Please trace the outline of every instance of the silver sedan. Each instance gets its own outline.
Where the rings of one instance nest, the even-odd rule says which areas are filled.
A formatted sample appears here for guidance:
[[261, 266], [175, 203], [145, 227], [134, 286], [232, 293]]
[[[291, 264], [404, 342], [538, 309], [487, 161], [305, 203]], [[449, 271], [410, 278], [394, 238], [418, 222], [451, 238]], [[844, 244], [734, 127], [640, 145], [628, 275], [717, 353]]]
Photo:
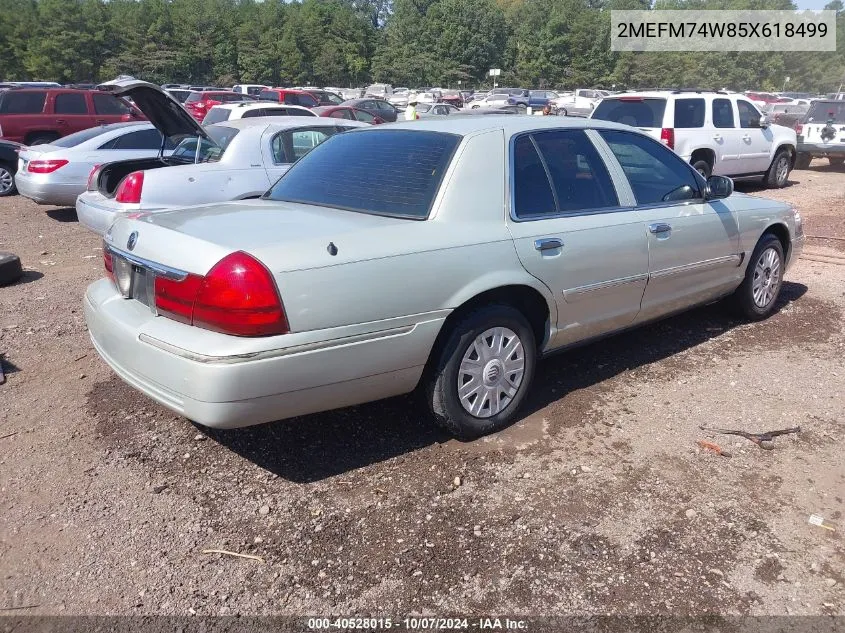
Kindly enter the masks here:
[[[19, 153], [19, 162], [15, 182], [20, 194], [44, 205], [73, 206], [78, 195], [85, 191], [89, 176], [96, 165], [114, 161], [138, 158], [149, 158], [157, 156], [162, 145], [162, 136], [150, 122], [126, 122], [90, 128], [53, 141], [49, 144], [36, 145], [22, 149]], [[165, 156], [175, 148], [171, 142], [165, 145]]]
[[105, 278], [88, 286], [83, 305], [94, 348], [120, 377], [161, 404], [203, 425], [233, 428], [355, 404], [421, 389], [436, 422], [460, 437], [477, 437], [513, 422], [527, 394], [541, 356], [725, 297], [749, 320], [764, 319], [775, 311], [785, 269], [799, 256], [804, 240], [800, 216], [788, 204], [734, 193], [732, 180], [719, 175], [706, 180], [671, 150], [636, 129], [609, 122], [558, 117], [452, 116], [373, 127], [335, 135], [295, 164], [262, 199], [212, 205], [117, 220], [104, 238]]

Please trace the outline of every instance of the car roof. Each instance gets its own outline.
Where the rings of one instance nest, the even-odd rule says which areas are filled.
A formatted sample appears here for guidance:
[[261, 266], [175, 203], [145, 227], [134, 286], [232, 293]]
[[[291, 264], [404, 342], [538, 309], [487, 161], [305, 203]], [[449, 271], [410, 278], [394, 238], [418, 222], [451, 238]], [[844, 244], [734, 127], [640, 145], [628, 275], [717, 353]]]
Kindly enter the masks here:
[[[628, 91], [609, 95], [604, 99], [618, 99], [628, 97], [660, 98], [675, 97], [681, 98], [692, 97], [699, 95], [742, 96], [738, 93], [710, 90], [645, 90], [643, 91]], [[597, 91], [601, 91], [598, 89], [591, 89]]]
[[302, 106], [298, 106], [290, 104], [282, 104], [270, 101], [245, 101], [243, 102], [230, 103], [214, 105], [211, 109], [242, 110], [246, 110], [268, 108], [292, 108], [302, 110], [310, 110]]
[[307, 117], [292, 116], [290, 117], [258, 117], [238, 119], [226, 121], [222, 121], [212, 125], [217, 126], [234, 128], [240, 130], [262, 127], [271, 127], [274, 129], [283, 129], [301, 127], [320, 127], [324, 126], [329, 127], [350, 124], [354, 127], [372, 127], [368, 124], [355, 121], [343, 121], [336, 119], [317, 117]]
[[453, 116], [411, 121], [402, 121], [388, 125], [371, 127], [371, 129], [389, 129], [422, 130], [455, 134], [464, 136], [479, 132], [493, 130], [501, 130], [508, 136], [530, 131], [549, 129], [604, 129], [633, 130], [630, 126], [607, 121], [572, 117], [541, 117], [526, 115], [508, 115], [462, 116]]

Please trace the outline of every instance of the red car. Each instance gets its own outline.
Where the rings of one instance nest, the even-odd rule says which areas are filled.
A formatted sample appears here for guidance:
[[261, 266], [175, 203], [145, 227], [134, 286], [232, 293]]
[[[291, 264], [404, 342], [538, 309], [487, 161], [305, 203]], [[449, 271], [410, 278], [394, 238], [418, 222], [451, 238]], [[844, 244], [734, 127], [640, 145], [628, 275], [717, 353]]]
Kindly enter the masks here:
[[309, 108], [313, 108], [319, 105], [318, 99], [308, 91], [295, 89], [275, 88], [263, 90], [259, 93], [258, 99], [264, 101], [270, 101], [276, 103], [282, 103], [286, 105], [295, 105]]
[[226, 103], [251, 102], [256, 100], [249, 95], [227, 91], [192, 91], [187, 97], [183, 104], [189, 113], [198, 121], [202, 122], [209, 110], [215, 105]]
[[323, 117], [328, 117], [349, 120], [355, 120], [369, 123], [374, 125], [386, 122], [379, 117], [374, 115], [369, 112], [349, 106], [321, 106], [312, 108], [312, 111]]
[[58, 88], [43, 88], [21, 89], [13, 88], [0, 92], [0, 138], [28, 145], [48, 143], [65, 136], [99, 125], [145, 119], [142, 113], [122, 100], [102, 91]]

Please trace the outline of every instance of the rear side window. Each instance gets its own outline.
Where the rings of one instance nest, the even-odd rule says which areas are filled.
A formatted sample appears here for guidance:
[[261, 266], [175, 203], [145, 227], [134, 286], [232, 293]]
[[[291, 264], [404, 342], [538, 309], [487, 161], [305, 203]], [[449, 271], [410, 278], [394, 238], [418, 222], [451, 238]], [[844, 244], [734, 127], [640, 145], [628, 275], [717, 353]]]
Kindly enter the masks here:
[[43, 111], [46, 99], [46, 92], [19, 92], [12, 90], [0, 93], [0, 114], [29, 114], [42, 113]]
[[692, 98], [688, 99], [676, 99], [674, 106], [674, 128], [698, 128], [703, 127], [705, 116], [705, 100], [700, 98]]
[[344, 109], [340, 109], [332, 112], [330, 115], [332, 118], [345, 119], [349, 120], [353, 118], [352, 113], [348, 110]]
[[[113, 149], [126, 150], [160, 150], [162, 142], [162, 135], [157, 129], [147, 129], [128, 133], [118, 138]], [[173, 143], [168, 139], [164, 149], [174, 149]]]
[[308, 110], [304, 110], [296, 108], [284, 109], [284, 114], [291, 116], [300, 116], [311, 117], [316, 114]]
[[701, 198], [699, 183], [690, 166], [674, 153], [658, 142], [641, 134], [615, 130], [599, 130], [600, 134], [604, 139], [619, 162], [631, 186], [638, 205], [645, 205], [676, 202]]
[[732, 104], [729, 99], [720, 99], [713, 99], [713, 123], [715, 128], [734, 128], [734, 116]]
[[577, 130], [543, 132], [532, 134], [552, 181], [556, 199], [558, 213], [570, 213], [618, 206], [618, 201], [613, 184], [605, 165], [592, 143], [583, 131]]
[[172, 157], [188, 163], [201, 162], [217, 162], [221, 159], [227, 148], [239, 131], [238, 129], [221, 125], [209, 126], [205, 131], [214, 142], [210, 142], [204, 138], [200, 140], [199, 154], [197, 158], [197, 136], [183, 139], [173, 152]]
[[267, 194], [268, 199], [324, 206], [371, 214], [420, 219], [426, 219], [461, 136], [437, 132], [410, 130], [385, 130], [378, 131], [337, 134], [312, 151], [288, 171]]
[[370, 113], [366, 111], [362, 110], [355, 110], [354, 113], [355, 118], [359, 121], [373, 124], [376, 118]]
[[64, 93], [56, 95], [54, 110], [55, 114], [85, 115], [88, 114], [88, 108], [84, 95], [76, 93]]
[[557, 213], [555, 198], [545, 166], [530, 136], [526, 135], [518, 138], [514, 144], [514, 210], [516, 217], [523, 218], [535, 216], [552, 215]]
[[130, 113], [130, 108], [123, 102], [112, 95], [104, 94], [93, 94], [94, 109], [96, 114], [109, 115], [123, 115]]
[[[99, 126], [90, 128], [74, 133], [51, 142], [51, 145], [68, 148], [77, 146], [80, 144], [95, 138], [100, 135], [113, 130], [114, 126]], [[108, 142], [109, 149], [114, 142], [114, 139]]]
[[[212, 107], [203, 119], [202, 124], [204, 125], [208, 125], [221, 122], [226, 121], [230, 118], [231, 112], [230, 108], [224, 108]], [[250, 112], [244, 113], [244, 117], [250, 115]], [[252, 116], [256, 116], [256, 114], [252, 114]]]
[[603, 99], [595, 109], [591, 118], [610, 121], [642, 128], [662, 128], [666, 101], [662, 98], [636, 98]]
[[320, 128], [289, 130], [278, 133], [271, 141], [271, 147], [274, 163], [279, 164], [291, 164], [304, 156], [336, 132], [334, 127], [321, 127]]

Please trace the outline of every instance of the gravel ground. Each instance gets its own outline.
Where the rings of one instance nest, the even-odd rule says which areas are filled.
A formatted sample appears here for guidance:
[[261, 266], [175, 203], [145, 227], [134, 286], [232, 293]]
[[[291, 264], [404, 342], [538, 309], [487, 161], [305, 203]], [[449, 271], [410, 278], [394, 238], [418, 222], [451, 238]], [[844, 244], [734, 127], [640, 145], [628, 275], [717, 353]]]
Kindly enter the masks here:
[[[80, 300], [84, 287], [102, 274], [99, 240], [77, 224], [74, 210], [45, 208], [18, 197], [0, 200], [0, 249], [19, 253], [27, 271], [23, 282], [0, 290], [0, 349], [8, 379], [0, 389], [0, 606], [29, 614], [444, 614], [843, 614], [845, 577], [843, 444], [845, 241], [811, 239], [804, 258], [788, 272], [778, 313], [761, 324], [738, 323], [719, 305], [711, 306], [543, 361], [522, 421], [496, 436], [468, 444], [450, 440], [434, 429], [413, 396], [238, 431], [210, 432], [175, 416], [120, 382], [97, 357], [87, 337]], [[791, 187], [766, 194], [799, 205], [809, 234], [844, 238], [845, 176], [816, 161], [810, 170], [794, 172]], [[779, 438], [768, 452], [745, 440], [704, 433], [701, 424], [758, 431], [801, 425], [801, 434]], [[729, 459], [697, 448], [697, 439], [717, 441], [734, 455]], [[259, 557], [261, 561], [202, 552], [219, 548]], [[810, 514], [823, 515], [835, 531], [808, 524]]]

